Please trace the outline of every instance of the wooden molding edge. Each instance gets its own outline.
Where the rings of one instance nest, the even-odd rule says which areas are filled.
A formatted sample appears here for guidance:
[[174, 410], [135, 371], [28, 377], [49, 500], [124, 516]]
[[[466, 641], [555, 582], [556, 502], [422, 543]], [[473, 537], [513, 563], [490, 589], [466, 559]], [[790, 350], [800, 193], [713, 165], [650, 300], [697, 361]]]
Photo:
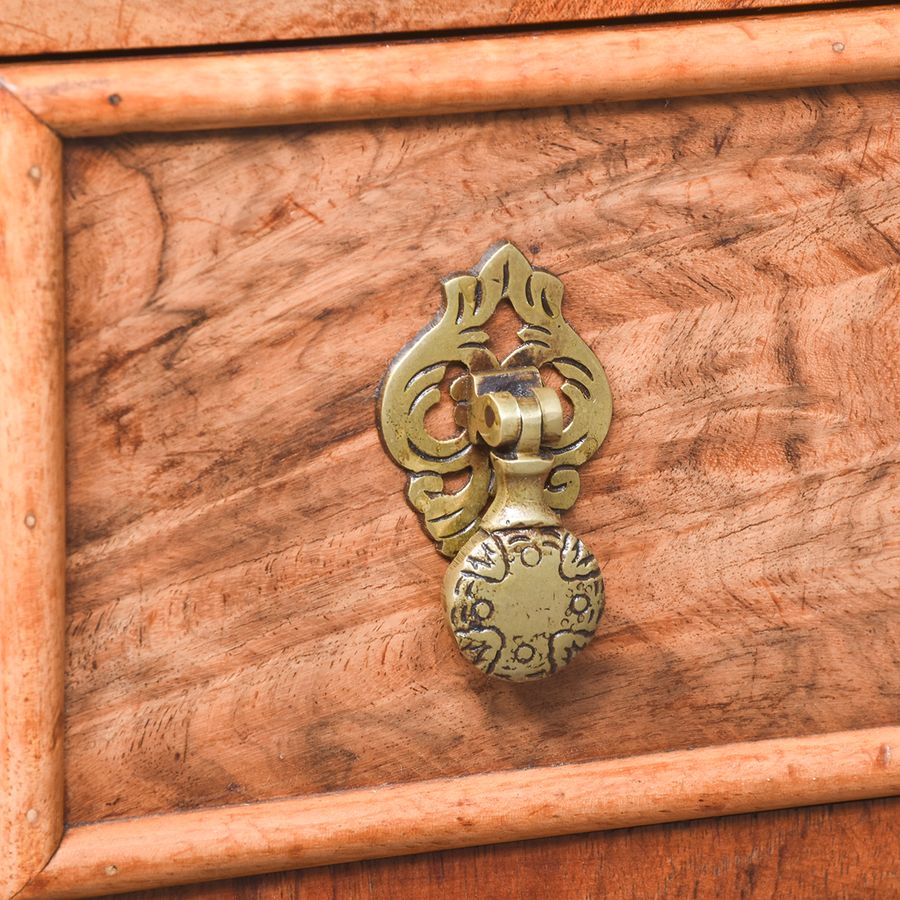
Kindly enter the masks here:
[[900, 78], [900, 6], [889, 6], [637, 25], [599, 27], [490, 37], [257, 52], [11, 65], [0, 72], [0, 81], [38, 117], [65, 136], [104, 135], [137, 131], [175, 131], [489, 111], [886, 80]]
[[60, 140], [7, 92], [0, 89], [0, 484], [0, 690], [0, 897], [10, 897], [46, 863], [59, 844], [63, 830], [63, 714], [65, 551], [62, 202], [62, 150]]
[[779, 808], [863, 799], [900, 793], [900, 725], [850, 732], [762, 741], [572, 765], [521, 770], [341, 792], [260, 803], [84, 825], [68, 829], [56, 855], [21, 897], [74, 898], [161, 887], [363, 859]]

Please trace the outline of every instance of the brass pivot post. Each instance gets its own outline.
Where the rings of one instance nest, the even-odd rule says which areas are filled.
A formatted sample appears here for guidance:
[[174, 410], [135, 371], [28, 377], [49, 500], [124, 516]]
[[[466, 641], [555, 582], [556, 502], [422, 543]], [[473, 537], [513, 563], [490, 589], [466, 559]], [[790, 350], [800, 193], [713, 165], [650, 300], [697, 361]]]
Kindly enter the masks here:
[[470, 440], [483, 442], [492, 448], [491, 461], [496, 481], [494, 499], [481, 519], [480, 528], [485, 531], [519, 526], [556, 525], [560, 523], [559, 515], [547, 505], [544, 495], [544, 484], [552, 466], [551, 456], [541, 453], [541, 444], [557, 442], [563, 430], [563, 411], [559, 396], [552, 388], [544, 386], [537, 368], [530, 367], [473, 374], [454, 383], [453, 396], [460, 401], [457, 411], [457, 422], [467, 428]]

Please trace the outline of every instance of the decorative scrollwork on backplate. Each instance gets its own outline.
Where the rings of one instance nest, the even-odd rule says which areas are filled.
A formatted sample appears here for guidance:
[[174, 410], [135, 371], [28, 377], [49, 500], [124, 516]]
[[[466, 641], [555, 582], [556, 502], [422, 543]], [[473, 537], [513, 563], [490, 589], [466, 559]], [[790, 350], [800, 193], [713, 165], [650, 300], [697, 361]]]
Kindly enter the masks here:
[[[472, 373], [501, 368], [552, 366], [565, 380], [560, 389], [572, 405], [573, 415], [558, 439], [540, 448], [554, 460], [544, 491], [548, 505], [559, 512], [570, 508], [578, 496], [580, 483], [576, 468], [597, 451], [608, 430], [612, 409], [609, 383], [597, 357], [562, 316], [563, 283], [549, 272], [533, 267], [514, 245], [506, 241], [490, 250], [473, 273], [450, 277], [443, 282], [444, 309], [434, 321], [395, 358], [382, 385], [379, 400], [379, 422], [385, 446], [398, 464], [410, 473], [408, 500], [422, 514], [425, 528], [446, 556], [453, 556], [474, 532], [493, 491], [488, 447], [470, 441], [465, 429], [450, 438], [434, 438], [425, 425], [426, 414], [441, 400], [440, 385], [451, 365], [460, 365]], [[500, 363], [489, 347], [489, 336], [484, 329], [500, 302], [508, 300], [524, 325], [517, 333], [521, 344]], [[468, 481], [456, 492], [445, 487], [446, 476], [468, 472]]]

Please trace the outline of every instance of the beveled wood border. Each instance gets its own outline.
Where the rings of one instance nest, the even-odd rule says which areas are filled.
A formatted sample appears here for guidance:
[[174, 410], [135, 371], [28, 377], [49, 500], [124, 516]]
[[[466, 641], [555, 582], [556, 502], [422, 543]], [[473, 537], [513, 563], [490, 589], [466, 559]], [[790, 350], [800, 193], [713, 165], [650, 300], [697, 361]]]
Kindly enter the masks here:
[[900, 794], [900, 726], [729, 745], [564, 766], [499, 772], [64, 828], [63, 800], [64, 466], [62, 240], [62, 137], [236, 127], [482, 111], [900, 79], [900, 7], [882, 7], [474, 38], [253, 53], [12, 65], [0, 71], [0, 548], [0, 852], [2, 897], [83, 897], [352, 860], [694, 818]]
[[900, 763], [893, 757], [900, 746], [899, 726], [842, 733], [745, 743], [603, 761], [493, 773], [122, 820], [74, 827], [68, 831], [57, 853], [21, 896], [32, 898], [74, 898], [372, 858], [753, 811], [860, 799], [900, 792]]
[[900, 78], [900, 8], [894, 6], [641, 25], [600, 27], [488, 37], [324, 47], [296, 50], [9, 65], [0, 72], [0, 82], [48, 126], [67, 137], [106, 135], [132, 131], [175, 131], [474, 112], [813, 86]]
[[0, 896], [9, 896], [49, 860], [63, 831], [63, 711], [65, 568], [64, 376], [63, 365], [62, 141], [9, 94], [0, 90]]

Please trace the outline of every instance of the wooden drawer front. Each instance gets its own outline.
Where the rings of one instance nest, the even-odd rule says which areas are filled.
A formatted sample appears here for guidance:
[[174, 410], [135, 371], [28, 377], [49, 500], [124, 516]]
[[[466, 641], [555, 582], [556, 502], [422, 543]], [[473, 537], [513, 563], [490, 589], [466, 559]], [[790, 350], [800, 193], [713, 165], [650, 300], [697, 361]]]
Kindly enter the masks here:
[[[551, 3], [534, 0], [447, 0], [440, 4], [409, 0], [305, 0], [300, 4], [286, 0], [183, 0], [179, 3], [162, 5], [145, 0], [82, 0], [65, 6], [56, 0], [39, 4], [0, 0], [0, 56], [124, 49], [184, 47], [405, 32], [526, 26], [683, 13], [711, 13], [803, 5], [807, 0], [555, 0]], [[839, 0], [825, 0], [824, 7]]]
[[[900, 178], [897, 86], [870, 86], [433, 119], [72, 141], [66, 152], [68, 521], [67, 820], [72, 823], [204, 806], [893, 723], [898, 708], [897, 607], [897, 321]], [[458, 656], [439, 604], [443, 562], [404, 500], [405, 479], [379, 446], [374, 395], [390, 359], [439, 308], [438, 277], [471, 265], [500, 238], [511, 239], [567, 285], [566, 315], [604, 362], [616, 404], [612, 429], [599, 455], [582, 470], [582, 496], [566, 523], [589, 542], [604, 568], [609, 606], [597, 639], [567, 671], [538, 686], [488, 682]]]

